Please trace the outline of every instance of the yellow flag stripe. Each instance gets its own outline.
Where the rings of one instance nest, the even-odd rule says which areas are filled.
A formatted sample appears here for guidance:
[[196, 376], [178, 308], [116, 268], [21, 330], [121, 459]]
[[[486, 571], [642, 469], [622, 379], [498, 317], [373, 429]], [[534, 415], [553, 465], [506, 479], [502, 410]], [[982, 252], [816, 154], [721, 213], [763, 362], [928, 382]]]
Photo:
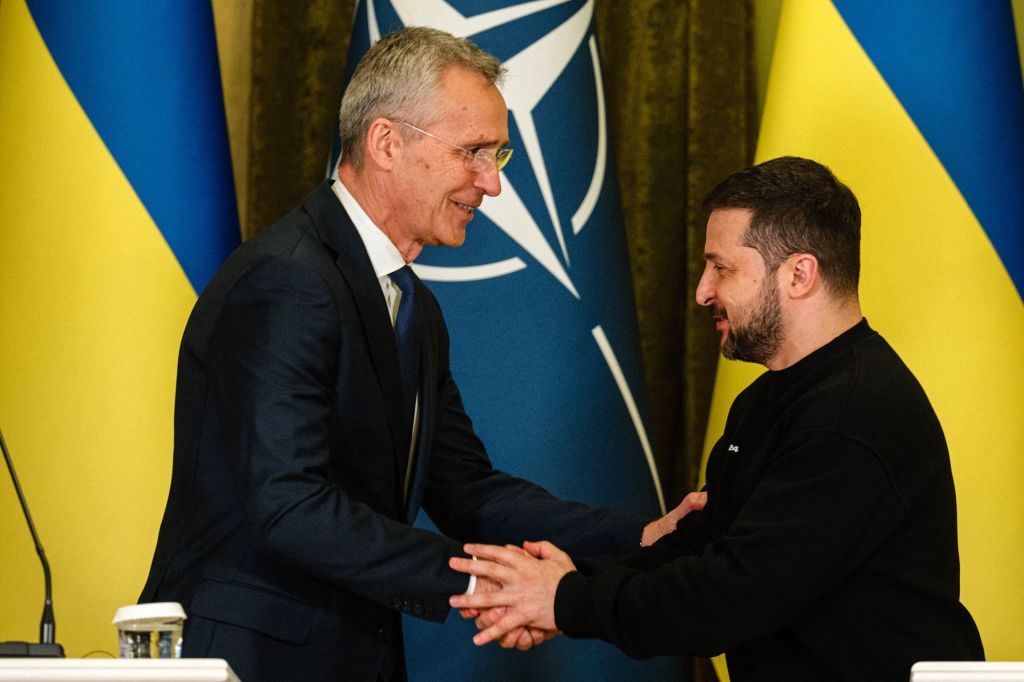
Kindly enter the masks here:
[[[116, 636], [110, 623], [115, 607], [135, 601], [146, 575], [169, 479], [174, 377], [178, 340], [195, 295], [179, 264], [60, 75], [21, 0], [0, 2], [0, 149], [4, 149], [0, 173], [0, 418], [52, 567], [59, 640], [71, 657], [96, 649], [116, 652]], [[0, 484], [0, 537], [5, 538], [0, 560], [5, 602], [0, 639], [35, 639], [42, 605], [42, 576], [15, 497], [8, 486]]]

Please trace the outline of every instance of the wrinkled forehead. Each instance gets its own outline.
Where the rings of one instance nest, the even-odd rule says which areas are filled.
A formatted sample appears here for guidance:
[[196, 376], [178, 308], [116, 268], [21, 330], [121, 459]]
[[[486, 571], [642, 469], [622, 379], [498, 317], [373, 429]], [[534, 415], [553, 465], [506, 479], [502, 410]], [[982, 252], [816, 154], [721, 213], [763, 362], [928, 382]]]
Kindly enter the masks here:
[[460, 66], [452, 66], [443, 70], [433, 91], [433, 103], [437, 109], [450, 116], [491, 116], [507, 121], [507, 108], [505, 100], [497, 86], [479, 73]]

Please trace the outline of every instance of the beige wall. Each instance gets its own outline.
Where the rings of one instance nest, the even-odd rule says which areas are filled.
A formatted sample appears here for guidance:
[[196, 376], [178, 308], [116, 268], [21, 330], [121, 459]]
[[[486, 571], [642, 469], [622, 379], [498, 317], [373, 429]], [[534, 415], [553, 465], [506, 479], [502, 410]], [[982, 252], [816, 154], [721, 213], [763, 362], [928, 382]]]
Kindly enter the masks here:
[[227, 118], [231, 148], [232, 163], [239, 210], [240, 225], [247, 225], [246, 207], [248, 186], [247, 175], [249, 160], [249, 123], [251, 80], [251, 34], [253, 10], [253, 0], [212, 0]]

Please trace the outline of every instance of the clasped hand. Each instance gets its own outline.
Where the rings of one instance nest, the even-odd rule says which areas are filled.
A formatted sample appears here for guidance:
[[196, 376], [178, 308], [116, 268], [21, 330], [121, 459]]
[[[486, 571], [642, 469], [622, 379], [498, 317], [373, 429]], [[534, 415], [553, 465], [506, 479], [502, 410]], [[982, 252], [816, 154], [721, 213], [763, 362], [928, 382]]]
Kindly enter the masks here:
[[497, 640], [502, 647], [526, 650], [558, 634], [554, 619], [554, 598], [558, 583], [565, 574], [575, 570], [575, 566], [567, 554], [548, 542], [526, 542], [522, 547], [467, 544], [463, 550], [480, 560], [453, 557], [448, 561], [454, 570], [477, 576], [477, 586], [474, 595], [456, 595], [450, 598], [451, 605], [459, 609], [463, 618], [474, 618], [481, 631], [473, 637], [474, 644], [481, 645]]
[[[478, 577], [474, 594], [455, 595], [450, 598], [450, 604], [459, 610], [463, 618], [474, 618], [479, 631], [472, 640], [479, 646], [497, 640], [503, 648], [516, 648], [524, 651], [558, 634], [554, 616], [555, 593], [562, 577], [576, 568], [569, 556], [549, 542], [525, 542], [521, 548], [509, 544], [504, 547], [480, 544], [466, 544], [463, 549], [477, 560], [455, 557], [448, 560], [452, 569]], [[695, 492], [686, 496], [677, 507], [645, 527], [640, 541], [643, 546], [653, 544], [665, 535], [674, 531], [678, 521], [691, 511], [703, 509], [707, 501], [706, 492]]]

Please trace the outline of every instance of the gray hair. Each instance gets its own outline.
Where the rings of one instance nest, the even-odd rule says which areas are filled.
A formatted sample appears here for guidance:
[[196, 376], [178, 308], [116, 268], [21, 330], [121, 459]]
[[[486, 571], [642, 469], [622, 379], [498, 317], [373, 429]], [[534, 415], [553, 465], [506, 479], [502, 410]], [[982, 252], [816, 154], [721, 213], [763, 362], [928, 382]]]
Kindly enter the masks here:
[[506, 70], [497, 59], [468, 40], [437, 29], [426, 27], [406, 27], [382, 37], [361, 59], [343, 96], [339, 114], [342, 157], [355, 168], [360, 168], [363, 161], [363, 147], [372, 121], [380, 117], [418, 120], [433, 104], [433, 97], [443, 71], [450, 67], [460, 67], [479, 73], [492, 84], [501, 85]]

